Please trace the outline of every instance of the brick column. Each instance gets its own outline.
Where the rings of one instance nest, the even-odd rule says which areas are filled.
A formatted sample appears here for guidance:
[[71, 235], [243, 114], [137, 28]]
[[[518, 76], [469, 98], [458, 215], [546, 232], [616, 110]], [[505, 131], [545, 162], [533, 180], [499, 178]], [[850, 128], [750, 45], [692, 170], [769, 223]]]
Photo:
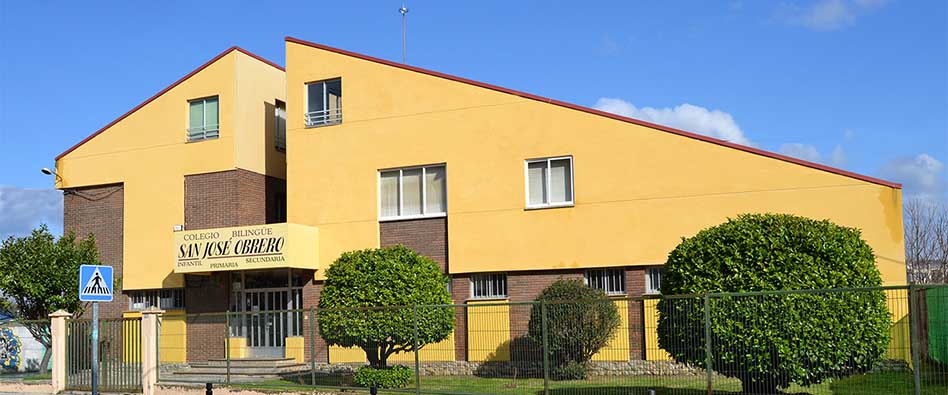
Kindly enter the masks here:
[[[628, 304], [629, 342], [630, 360], [643, 360], [646, 358], [645, 351], [645, 333], [644, 308], [644, 301], [639, 299], [631, 299]], [[645, 292], [645, 274], [646, 268], [640, 267], [629, 267], [625, 271], [626, 291], [629, 298], [637, 298], [643, 296]]]
[[59, 310], [49, 315], [51, 322], [51, 336], [52, 370], [51, 375], [52, 393], [57, 393], [65, 389], [66, 377], [66, 319], [72, 315], [62, 310]]
[[[465, 306], [457, 306], [455, 309], [455, 329], [454, 333], [455, 355], [455, 361], [467, 361], [467, 310]], [[470, 293], [470, 284], [468, 275], [458, 275], [451, 279], [452, 283], [452, 299], [455, 305], [464, 305], [469, 297]]]

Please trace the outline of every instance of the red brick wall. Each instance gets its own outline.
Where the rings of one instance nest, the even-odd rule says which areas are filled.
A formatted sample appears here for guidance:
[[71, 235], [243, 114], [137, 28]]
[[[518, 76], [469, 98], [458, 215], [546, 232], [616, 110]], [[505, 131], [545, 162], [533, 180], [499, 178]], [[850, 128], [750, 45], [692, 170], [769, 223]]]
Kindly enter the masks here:
[[122, 184], [94, 186], [71, 189], [64, 192], [64, 232], [74, 232], [77, 238], [85, 238], [91, 234], [95, 236], [99, 258], [102, 263], [113, 267], [113, 277], [116, 288], [113, 293], [113, 301], [108, 303], [100, 303], [100, 316], [104, 318], [119, 318], [128, 307], [128, 297], [119, 292], [123, 271], [124, 213], [124, 188]]
[[[629, 329], [630, 359], [635, 360], [645, 360], [645, 340], [644, 333], [645, 329], [644, 316], [644, 304], [642, 300], [630, 300], [628, 305], [629, 323]], [[630, 267], [626, 269], [625, 277], [626, 285], [626, 292], [629, 297], [638, 297], [644, 295], [645, 291], [645, 274], [646, 268], [642, 267]]]
[[318, 321], [314, 317], [310, 318], [313, 308], [317, 308], [323, 284], [324, 283], [311, 280], [304, 285], [303, 292], [303, 305], [306, 310], [305, 314], [303, 329], [303, 333], [305, 349], [305, 360], [308, 362], [312, 360], [310, 347], [315, 345], [315, 358], [316, 362], [328, 363], [328, 347], [325, 341], [319, 334]]
[[[455, 307], [455, 314], [456, 319], [455, 326], [455, 357], [457, 361], [467, 361], [467, 310], [462, 307]], [[452, 297], [454, 304], [460, 305], [465, 304], [470, 295], [470, 281], [468, 275], [464, 274], [452, 276]]]
[[386, 247], [401, 244], [437, 262], [443, 271], [447, 272], [448, 253], [447, 248], [447, 218], [433, 218], [409, 220], [380, 222], [380, 247]]
[[210, 276], [186, 275], [185, 299], [187, 316], [187, 358], [189, 362], [224, 358], [227, 333], [226, 318], [222, 313], [227, 312], [229, 299], [229, 273], [215, 273]]
[[[507, 289], [510, 302], [524, 302], [533, 301], [542, 290], [559, 279], [583, 279], [583, 270], [562, 270], [560, 271], [540, 271], [512, 272], [507, 274]], [[512, 338], [527, 335], [530, 310], [529, 306], [511, 306], [510, 333]]]

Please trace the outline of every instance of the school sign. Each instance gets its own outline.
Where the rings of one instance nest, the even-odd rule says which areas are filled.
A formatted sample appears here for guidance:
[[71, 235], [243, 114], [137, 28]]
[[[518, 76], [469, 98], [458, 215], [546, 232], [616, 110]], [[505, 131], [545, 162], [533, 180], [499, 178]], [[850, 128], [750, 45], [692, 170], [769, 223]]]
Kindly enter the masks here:
[[176, 256], [175, 273], [203, 273], [217, 271], [286, 268], [317, 269], [318, 233], [317, 228], [293, 224], [280, 223], [272, 224], [175, 232], [175, 244], [174, 249]]

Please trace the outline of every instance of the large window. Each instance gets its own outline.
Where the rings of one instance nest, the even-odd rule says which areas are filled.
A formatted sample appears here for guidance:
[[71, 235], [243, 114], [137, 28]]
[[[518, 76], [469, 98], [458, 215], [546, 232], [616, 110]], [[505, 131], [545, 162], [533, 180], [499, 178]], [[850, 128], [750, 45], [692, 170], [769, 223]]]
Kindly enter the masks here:
[[129, 310], [141, 311], [151, 307], [157, 307], [164, 310], [177, 309], [184, 309], [184, 289], [180, 288], [174, 289], [165, 289], [132, 291], [129, 292]]
[[189, 101], [189, 124], [187, 132], [188, 141], [197, 141], [219, 137], [219, 101], [217, 96], [213, 97], [204, 98]]
[[306, 85], [307, 101], [307, 107], [305, 115], [306, 127], [312, 127], [329, 125], [342, 123], [342, 86], [340, 77], [335, 79], [310, 83]]
[[446, 170], [444, 165], [427, 166], [379, 171], [380, 219], [401, 219], [417, 217], [443, 216], [446, 212]]
[[646, 271], [646, 294], [656, 294], [660, 293], [662, 282], [662, 278], [665, 272], [665, 268], [648, 268]]
[[506, 274], [483, 274], [481, 275], [472, 275], [470, 279], [472, 292], [471, 295], [473, 299], [495, 299], [507, 297]]
[[571, 157], [558, 157], [526, 161], [526, 170], [527, 208], [535, 208], [568, 206], [573, 204], [573, 174]]
[[277, 150], [285, 152], [286, 148], [286, 109], [285, 102], [276, 99], [275, 104], [275, 112], [274, 116], [275, 126], [275, 146]]
[[625, 285], [625, 277], [623, 269], [592, 269], [585, 272], [585, 280], [587, 285], [593, 288], [602, 290], [609, 295], [618, 295], [625, 294], [626, 290]]

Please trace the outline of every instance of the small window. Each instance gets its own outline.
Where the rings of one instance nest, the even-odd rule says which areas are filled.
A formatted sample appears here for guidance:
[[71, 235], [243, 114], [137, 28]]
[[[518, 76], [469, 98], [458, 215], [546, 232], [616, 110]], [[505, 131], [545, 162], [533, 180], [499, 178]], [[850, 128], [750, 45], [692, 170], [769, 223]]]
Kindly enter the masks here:
[[472, 299], [498, 299], [507, 297], [507, 293], [506, 274], [485, 274], [481, 275], [472, 275], [471, 280]]
[[586, 271], [585, 276], [586, 285], [590, 287], [604, 291], [607, 295], [620, 295], [625, 294], [626, 290], [625, 285], [625, 277], [623, 269], [594, 269]]
[[446, 171], [444, 165], [429, 166], [387, 170], [379, 172], [380, 219], [399, 219], [438, 216], [443, 216], [446, 212]]
[[307, 107], [305, 115], [306, 126], [311, 127], [324, 126], [342, 123], [342, 97], [341, 78], [334, 79], [306, 84], [307, 100]]
[[133, 291], [129, 292], [129, 310], [141, 311], [151, 307], [157, 307], [164, 310], [179, 309], [184, 309], [184, 289], [180, 288], [174, 289], [147, 290], [139, 291]]
[[219, 105], [218, 96], [205, 98], [193, 100], [189, 101], [189, 124], [187, 132], [188, 141], [197, 141], [219, 137]]
[[571, 157], [560, 157], [526, 161], [526, 170], [527, 208], [535, 208], [568, 206], [573, 204], [573, 174]]
[[662, 278], [665, 272], [665, 268], [648, 268], [646, 271], [646, 294], [657, 294], [661, 292]]
[[276, 99], [275, 104], [275, 145], [276, 149], [284, 153], [286, 149], [286, 109], [285, 102]]

